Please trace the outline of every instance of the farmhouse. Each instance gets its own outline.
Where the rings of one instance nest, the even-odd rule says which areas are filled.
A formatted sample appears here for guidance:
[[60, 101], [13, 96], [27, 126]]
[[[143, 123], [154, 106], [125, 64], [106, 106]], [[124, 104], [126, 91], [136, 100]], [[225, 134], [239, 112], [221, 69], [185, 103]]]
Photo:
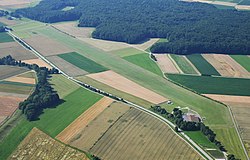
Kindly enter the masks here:
[[187, 113], [183, 115], [183, 120], [187, 122], [200, 122], [201, 120], [201, 118], [199, 117], [200, 116], [192, 113]]

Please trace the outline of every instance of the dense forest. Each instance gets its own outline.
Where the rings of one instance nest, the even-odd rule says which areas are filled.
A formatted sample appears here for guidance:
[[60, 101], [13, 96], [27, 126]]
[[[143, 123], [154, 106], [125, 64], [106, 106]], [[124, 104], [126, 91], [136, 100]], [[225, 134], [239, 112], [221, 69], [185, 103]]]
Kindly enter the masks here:
[[7, 57], [0, 58], [0, 65], [9, 65], [23, 67], [36, 71], [37, 77], [37, 83], [34, 90], [30, 96], [25, 100], [19, 104], [19, 108], [29, 121], [31, 121], [36, 120], [43, 111], [43, 109], [53, 107], [59, 103], [60, 103], [60, 99], [56, 91], [54, 91], [48, 81], [49, 74], [57, 74], [58, 70], [53, 68], [49, 69], [45, 67], [39, 67], [39, 66], [35, 64], [31, 65], [20, 61], [17, 61], [10, 56], [5, 56]]
[[[213, 6], [208, 4], [183, 2], [176, 0], [88, 0], [42, 0], [40, 4], [32, 8], [29, 8], [16, 10], [15, 15], [22, 15], [32, 19], [48, 23], [63, 21], [79, 20], [79, 26], [97, 27], [92, 36], [95, 38], [133, 43], [139, 43], [151, 38], [165, 38], [170, 41], [158, 43], [151, 47], [151, 51], [157, 53], [167, 52], [179, 54], [202, 53], [218, 53], [241, 54], [250, 54], [250, 12], [242, 12], [234, 10], [220, 10]], [[67, 6], [75, 7], [67, 11], [62, 10]]]

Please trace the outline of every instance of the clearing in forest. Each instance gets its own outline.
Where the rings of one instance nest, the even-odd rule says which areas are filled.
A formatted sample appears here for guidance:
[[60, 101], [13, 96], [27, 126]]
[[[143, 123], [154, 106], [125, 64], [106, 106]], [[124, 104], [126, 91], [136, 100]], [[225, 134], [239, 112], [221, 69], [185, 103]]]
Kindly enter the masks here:
[[157, 62], [162, 71], [162, 72], [167, 73], [180, 73], [180, 72], [176, 67], [175, 65], [170, 58], [168, 54], [154, 54], [157, 60]]
[[143, 112], [132, 108], [127, 112], [114, 123], [97, 142], [90, 150], [90, 153], [97, 155], [102, 159], [117, 160], [117, 159], [122, 160], [133, 159], [144, 160], [161, 159], [165, 159], [194, 160], [203, 159], [192, 147], [175, 134], [173, 130], [168, 126], [164, 123], [153, 117]]
[[82, 114], [76, 119], [66, 128], [59, 134], [55, 137], [58, 139], [63, 142], [68, 144], [72, 138], [81, 132], [83, 128], [84, 128], [94, 119], [113, 102], [113, 99], [107, 98], [108, 97], [104, 97], [101, 99], [92, 106]]
[[235, 77], [248, 78], [250, 77], [250, 73], [240, 65], [233, 59], [228, 55], [216, 54], [203, 54], [202, 56], [219, 72], [222, 76], [229, 77]]
[[13, 160], [21, 158], [30, 159], [77, 159], [88, 160], [87, 156], [84, 153], [74, 149], [59, 142], [55, 140], [43, 132], [36, 128], [33, 128], [29, 134], [27, 136], [21, 143], [15, 151], [9, 158], [9, 160]]
[[130, 80], [112, 71], [107, 71], [103, 72], [94, 74], [87, 75], [87, 76], [96, 80], [100, 82], [108, 85], [114, 88], [130, 94], [148, 101], [155, 104], [161, 103], [166, 101], [168, 100], [164, 97], [156, 93], [145, 88]]

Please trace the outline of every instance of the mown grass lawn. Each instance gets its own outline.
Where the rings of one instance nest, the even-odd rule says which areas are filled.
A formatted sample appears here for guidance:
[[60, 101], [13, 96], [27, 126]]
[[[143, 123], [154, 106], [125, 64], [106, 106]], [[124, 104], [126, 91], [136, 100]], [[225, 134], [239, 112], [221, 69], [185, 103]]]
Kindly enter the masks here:
[[188, 55], [186, 56], [198, 70], [201, 74], [206, 75], [215, 75], [220, 76], [220, 75], [216, 69], [207, 61], [205, 59], [202, 55], [198, 54], [194, 54], [192, 55]]
[[[30, 131], [34, 127], [36, 127], [53, 137], [55, 137], [81, 114], [95, 103], [103, 97], [98, 95], [83, 88], [79, 88], [67, 95], [63, 98], [64, 102], [54, 108], [45, 109], [43, 115], [40, 115], [39, 120], [31, 122], [27, 121], [23, 115], [19, 122], [2, 142], [0, 142], [0, 159], [5, 159], [11, 154]], [[54, 84], [55, 86], [58, 84]]]
[[149, 58], [149, 54], [145, 53], [141, 53], [143, 54], [139, 54], [130, 56], [127, 56], [122, 58], [128, 61], [145, 69], [160, 76], [162, 76], [162, 73], [160, 69], [156, 63], [154, 62], [153, 61], [153, 60]]
[[213, 149], [217, 149], [216, 145], [210, 141], [208, 139], [203, 133], [200, 132], [202, 131], [185, 131], [185, 134], [189, 136], [192, 140], [203, 147]]
[[67, 53], [58, 55], [59, 57], [76, 66], [90, 73], [95, 73], [105, 71], [108, 69], [99, 64], [83, 56], [78, 53], [74, 52], [70, 52], [72, 53]]

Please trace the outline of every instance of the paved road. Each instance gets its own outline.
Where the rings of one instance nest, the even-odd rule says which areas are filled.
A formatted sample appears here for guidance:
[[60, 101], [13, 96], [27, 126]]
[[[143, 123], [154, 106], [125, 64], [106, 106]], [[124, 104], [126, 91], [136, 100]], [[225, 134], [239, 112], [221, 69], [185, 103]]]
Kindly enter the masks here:
[[[199, 151], [198, 153], [203, 157], [206, 159], [211, 160], [213, 160], [213, 158], [209, 155], [198, 145], [184, 133], [182, 131], [181, 133], [185, 138], [185, 139], [175, 132], [171, 127], [173, 127], [174, 129], [175, 125], [173, 123], [157, 114], [143, 107], [126, 100], [124, 100], [124, 103], [128, 104], [132, 107], [140, 110], [156, 118], [161, 121], [167, 125], [172, 129], [175, 134], [185, 141], [189, 141], [187, 142], [194, 150], [198, 150]], [[29, 47], [30, 47], [31, 51], [40, 58], [42, 59], [53, 67], [57, 69], [58, 69], [58, 71], [70, 80], [79, 85], [83, 87], [82, 85], [86, 85], [88, 84], [79, 81], [68, 75], [59, 68], [52, 63], [48, 60], [42, 55], [38, 52], [31, 46], [15, 35], [10, 31], [9, 30], [9, 34], [13, 37], [15, 37], [17, 38], [23, 43]], [[95, 93], [99, 94], [101, 93], [96, 92]], [[100, 90], [101, 89], [95, 88], [96, 89]], [[200, 154], [201, 152], [203, 155]], [[93, 92], [94, 91], [90, 90], [91, 91]], [[23, 46], [22, 43], [21, 45]], [[102, 93], [101, 95], [103, 96]], [[190, 145], [191, 144], [193, 145]]]

